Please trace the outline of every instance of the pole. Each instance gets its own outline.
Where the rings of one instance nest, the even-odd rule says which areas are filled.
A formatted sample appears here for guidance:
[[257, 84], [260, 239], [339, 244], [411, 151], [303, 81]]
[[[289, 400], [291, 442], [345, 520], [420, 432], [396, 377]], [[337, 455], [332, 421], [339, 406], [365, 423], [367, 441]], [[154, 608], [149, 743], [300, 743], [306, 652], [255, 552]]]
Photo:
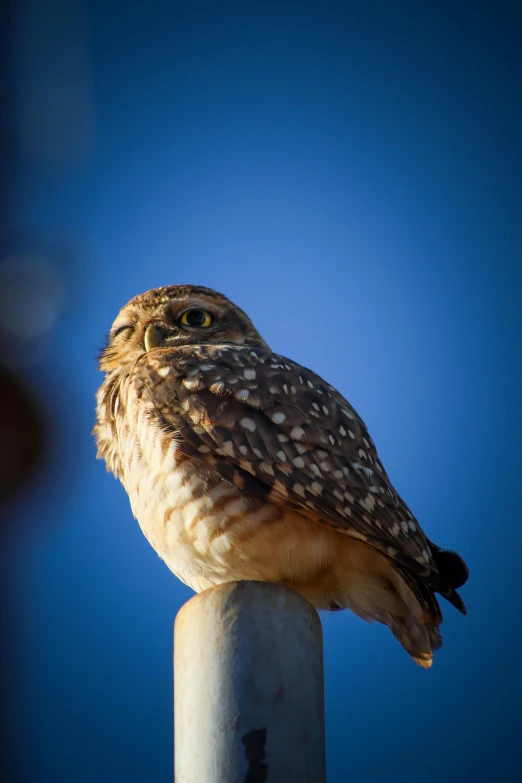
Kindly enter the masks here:
[[223, 584], [195, 596], [184, 605], [176, 617], [174, 637], [175, 782], [180, 783], [325, 783], [324, 709], [322, 631], [317, 612], [303, 597], [281, 585], [243, 581]]

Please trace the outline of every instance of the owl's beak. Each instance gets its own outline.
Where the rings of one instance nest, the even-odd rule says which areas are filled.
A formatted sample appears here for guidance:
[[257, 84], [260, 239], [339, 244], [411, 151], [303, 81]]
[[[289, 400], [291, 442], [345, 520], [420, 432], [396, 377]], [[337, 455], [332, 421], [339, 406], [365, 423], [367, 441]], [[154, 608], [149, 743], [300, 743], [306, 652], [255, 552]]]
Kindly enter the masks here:
[[144, 341], [145, 349], [147, 352], [156, 348], [162, 347], [166, 342], [167, 336], [164, 329], [156, 323], [152, 323], [147, 326], [144, 336]]

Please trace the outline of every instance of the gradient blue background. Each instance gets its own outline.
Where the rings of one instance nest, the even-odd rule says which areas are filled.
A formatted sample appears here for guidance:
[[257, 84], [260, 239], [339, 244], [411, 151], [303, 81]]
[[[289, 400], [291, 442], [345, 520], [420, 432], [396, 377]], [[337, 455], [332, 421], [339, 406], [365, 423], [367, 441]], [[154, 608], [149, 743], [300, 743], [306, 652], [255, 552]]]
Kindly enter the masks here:
[[[444, 645], [429, 672], [416, 668], [386, 628], [367, 625], [348, 613], [324, 616], [328, 783], [393, 780], [428, 783], [519, 780], [520, 681], [521, 419], [522, 195], [520, 25], [514, 4], [465, 2], [301, 4], [206, 2], [89, 3], [27, 0], [14, 25], [20, 160], [12, 219], [26, 238], [17, 248], [53, 257], [68, 289], [64, 307], [40, 359], [19, 373], [47, 407], [56, 427], [49, 462], [11, 509], [8, 577], [16, 620], [11, 633], [17, 651], [9, 729], [23, 782], [168, 781], [172, 775], [171, 633], [174, 615], [191, 594], [162, 564], [139, 531], [122, 488], [96, 460], [91, 434], [98, 375], [94, 359], [118, 310], [132, 296], [159, 285], [187, 282], [218, 288], [245, 309], [271, 347], [318, 372], [345, 394], [366, 421], [391, 478], [433, 540], [464, 554], [472, 575], [462, 594], [470, 612], [466, 619], [445, 604]], [[25, 110], [35, 137], [23, 133]], [[43, 108], [26, 98], [46, 94]]]

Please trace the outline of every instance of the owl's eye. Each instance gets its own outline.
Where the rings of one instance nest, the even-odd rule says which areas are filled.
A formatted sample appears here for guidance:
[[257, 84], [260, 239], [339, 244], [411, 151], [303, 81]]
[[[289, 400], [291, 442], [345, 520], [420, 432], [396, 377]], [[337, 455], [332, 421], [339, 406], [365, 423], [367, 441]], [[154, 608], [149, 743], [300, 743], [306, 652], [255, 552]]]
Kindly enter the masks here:
[[112, 335], [113, 339], [117, 337], [119, 335], [125, 332], [133, 329], [133, 325], [128, 324], [126, 325], [120, 326]]
[[212, 322], [212, 317], [208, 311], [197, 309], [192, 309], [183, 313], [180, 320], [181, 324], [187, 326], [195, 328], [206, 328], [210, 326]]

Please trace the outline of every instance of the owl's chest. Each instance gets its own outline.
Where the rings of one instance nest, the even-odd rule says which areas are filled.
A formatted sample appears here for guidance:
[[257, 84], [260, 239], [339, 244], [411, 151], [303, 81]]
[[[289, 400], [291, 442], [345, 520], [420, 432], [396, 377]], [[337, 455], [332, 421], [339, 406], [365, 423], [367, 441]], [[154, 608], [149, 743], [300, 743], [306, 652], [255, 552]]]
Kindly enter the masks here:
[[149, 543], [177, 576], [195, 589], [201, 589], [229, 578], [244, 578], [244, 561], [251, 559], [248, 553], [253, 533], [266, 524], [281, 518], [281, 512], [276, 506], [246, 495], [235, 485], [222, 478], [211, 466], [185, 456], [175, 436], [165, 434], [151, 416], [138, 407], [133, 426], [121, 425], [118, 432], [122, 469], [122, 481], [128, 493], [133, 513]]

